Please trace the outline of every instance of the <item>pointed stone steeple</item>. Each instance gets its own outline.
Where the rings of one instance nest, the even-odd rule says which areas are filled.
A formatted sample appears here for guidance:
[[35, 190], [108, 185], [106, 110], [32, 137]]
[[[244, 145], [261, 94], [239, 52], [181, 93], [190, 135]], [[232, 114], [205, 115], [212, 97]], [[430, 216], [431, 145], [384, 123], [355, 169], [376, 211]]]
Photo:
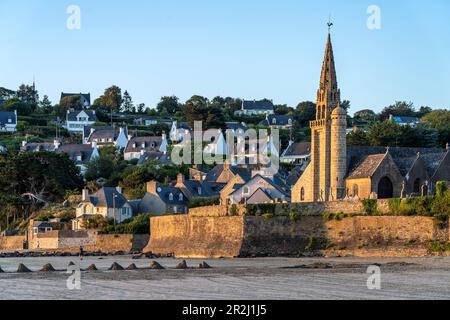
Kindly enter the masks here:
[[317, 120], [322, 119], [327, 119], [330, 117], [331, 113], [337, 106], [340, 102], [340, 91], [338, 87], [335, 65], [333, 50], [330, 31], [328, 34], [323, 64], [321, 73], [320, 84], [319, 89], [317, 93]]

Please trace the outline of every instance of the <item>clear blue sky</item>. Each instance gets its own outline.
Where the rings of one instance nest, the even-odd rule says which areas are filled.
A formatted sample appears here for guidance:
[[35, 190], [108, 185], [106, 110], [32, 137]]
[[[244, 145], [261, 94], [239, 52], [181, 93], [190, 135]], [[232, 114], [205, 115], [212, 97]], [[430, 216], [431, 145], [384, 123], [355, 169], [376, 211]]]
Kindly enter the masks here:
[[[413, 101], [417, 106], [428, 105], [434, 108], [450, 108], [450, 0], [370, 0], [323, 1], [289, 0], [270, 1], [260, 0], [94, 0], [0, 0], [0, 86], [15, 89], [22, 83], [31, 83], [35, 75], [40, 95], [48, 94], [53, 102], [57, 102], [61, 91], [74, 92], [90, 92], [96, 98], [108, 86], [115, 84], [129, 91], [135, 102], [154, 106], [162, 95], [177, 95], [183, 101], [195, 93], [212, 98], [217, 95], [239, 97], [248, 99], [271, 98], [274, 102], [294, 106], [300, 101], [309, 100], [315, 101], [326, 37], [328, 15], [331, 14], [335, 25], [332, 31], [339, 83], [343, 99], [352, 100], [352, 112], [366, 107], [377, 111], [397, 100]], [[81, 30], [70, 31], [66, 27], [66, 9], [72, 3], [81, 7]], [[369, 15], [365, 12], [371, 3], [381, 7], [381, 30], [369, 30], [365, 24]]]

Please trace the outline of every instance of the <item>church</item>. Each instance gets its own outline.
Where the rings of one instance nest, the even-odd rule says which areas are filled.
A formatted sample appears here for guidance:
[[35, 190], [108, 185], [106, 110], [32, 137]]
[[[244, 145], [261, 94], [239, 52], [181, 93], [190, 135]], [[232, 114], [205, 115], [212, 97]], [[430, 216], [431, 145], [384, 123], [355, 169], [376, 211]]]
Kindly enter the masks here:
[[365, 147], [347, 147], [346, 137], [347, 133], [347, 113], [340, 105], [341, 92], [338, 86], [331, 36], [329, 31], [327, 41], [320, 80], [320, 86], [317, 92], [316, 119], [310, 122], [311, 132], [311, 160], [291, 191], [292, 202], [296, 203], [305, 202], [320, 202], [356, 199], [385, 199], [424, 195], [430, 195], [434, 193], [436, 183], [440, 181], [450, 181], [450, 158], [449, 149], [429, 148]]

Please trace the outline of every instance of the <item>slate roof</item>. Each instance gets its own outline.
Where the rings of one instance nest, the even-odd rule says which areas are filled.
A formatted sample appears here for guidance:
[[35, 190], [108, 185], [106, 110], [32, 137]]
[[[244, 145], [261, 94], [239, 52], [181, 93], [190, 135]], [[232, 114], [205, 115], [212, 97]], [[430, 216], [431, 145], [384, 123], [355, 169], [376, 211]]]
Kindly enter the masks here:
[[[161, 187], [159, 186], [157, 191], [160, 198], [164, 203], [171, 205], [183, 205], [183, 206], [187, 205], [188, 201], [188, 199], [181, 189], [173, 187], [174, 186], [163, 186]], [[183, 200], [181, 202], [180, 199], [180, 194], [184, 195], [183, 196]], [[171, 194], [173, 195], [173, 199], [171, 201], [170, 197], [170, 193]]]
[[[128, 202], [126, 198], [122, 194], [118, 192], [116, 188], [110, 187], [104, 187], [97, 192], [93, 195], [89, 196], [88, 202], [92, 203], [95, 207], [121, 208]], [[114, 201], [113, 200], [114, 194], [116, 197]]]
[[24, 146], [21, 146], [21, 151], [24, 152], [53, 152], [57, 149], [56, 148], [54, 143], [47, 142], [43, 142], [45, 143], [28, 143]]
[[77, 120], [77, 116], [82, 112], [86, 113], [88, 116], [88, 121], [94, 122], [98, 122], [99, 121], [97, 116], [95, 113], [95, 111], [87, 110], [81, 110], [83, 111], [78, 110], [76, 111], [70, 111], [67, 115], [67, 120], [69, 121], [76, 122]]
[[146, 162], [149, 161], [159, 161], [159, 163], [164, 164], [166, 164], [170, 162], [170, 158], [168, 155], [158, 151], [152, 151], [148, 152], [147, 150], [139, 159], [137, 165], [141, 166], [142, 165]]
[[[209, 197], [218, 196], [220, 193], [220, 191], [223, 187], [223, 185], [219, 185], [211, 182], [194, 180], [184, 180], [184, 184], [189, 191], [193, 196], [204, 197]], [[200, 195], [199, 193], [199, 188], [201, 191]]]
[[243, 102], [242, 109], [245, 110], [263, 110], [272, 111], [274, 110], [274, 106], [272, 102], [267, 100], [256, 101], [252, 101], [244, 100]]
[[227, 122], [226, 124], [227, 130], [232, 130], [236, 131], [240, 129], [245, 131], [247, 130], [247, 126], [243, 123], [237, 122]]
[[85, 94], [81, 93], [61, 93], [61, 100], [66, 97], [79, 96], [80, 98], [80, 102], [84, 105], [85, 102], [87, 102], [89, 107], [91, 104], [91, 97], [90, 93]]
[[[17, 124], [16, 114], [13, 112], [8, 112], [0, 111], [0, 126], [7, 125], [7, 124], [12, 125]], [[11, 122], [8, 121], [11, 120]]]
[[286, 150], [283, 154], [283, 157], [302, 157], [307, 156], [311, 154], [311, 143], [309, 142], [303, 142], [299, 143], [292, 143]]
[[150, 136], [146, 136], [144, 137], [135, 137], [130, 140], [125, 150], [126, 153], [135, 152], [139, 152], [142, 150], [149, 151], [159, 151], [159, 147], [161, 146], [162, 142], [162, 137]]
[[293, 117], [284, 115], [269, 115], [269, 116], [259, 124], [262, 126], [285, 126], [292, 125], [293, 123]]
[[67, 154], [72, 161], [76, 162], [78, 157], [81, 156], [81, 161], [84, 162], [90, 160], [90, 159], [92, 155], [93, 149], [91, 145], [83, 144], [67, 144], [59, 147], [56, 151], [58, 153], [62, 153]]
[[355, 163], [355, 166], [352, 168], [350, 168], [348, 179], [354, 179], [367, 178], [372, 176], [380, 164], [383, 160], [387, 154], [377, 154], [375, 155], [369, 155], [365, 156], [361, 159], [359, 163]]
[[269, 193], [264, 190], [260, 188], [259, 188], [247, 199], [247, 203], [250, 204], [255, 204], [262, 203], [270, 201], [273, 201], [274, 199]]
[[[120, 128], [116, 127], [115, 128], [110, 126], [95, 127], [85, 126], [84, 129], [84, 137], [88, 137], [88, 143], [92, 143], [96, 138], [100, 146], [102, 144], [101, 139], [113, 139], [115, 142], [120, 133]], [[127, 137], [128, 135], [128, 131], [126, 127], [122, 129], [126, 130], [125, 131], [124, 133]], [[93, 131], [95, 132], [91, 133], [91, 129], [95, 130]]]
[[[419, 153], [424, 162], [427, 169], [430, 175], [433, 175], [445, 156], [447, 150], [436, 148], [413, 148], [391, 147], [388, 152], [404, 177], [412, 167], [417, 156]], [[378, 156], [386, 154], [387, 148], [385, 147], [348, 147], [347, 152], [347, 159], [348, 177], [361, 176], [370, 177], [366, 174], [371, 172], [367, 164], [371, 161], [376, 161], [374, 157], [368, 158], [368, 156], [378, 155]], [[359, 169], [359, 173], [354, 172], [358, 167], [364, 163], [366, 161], [363, 167]], [[367, 168], [366, 171], [362, 169]]]

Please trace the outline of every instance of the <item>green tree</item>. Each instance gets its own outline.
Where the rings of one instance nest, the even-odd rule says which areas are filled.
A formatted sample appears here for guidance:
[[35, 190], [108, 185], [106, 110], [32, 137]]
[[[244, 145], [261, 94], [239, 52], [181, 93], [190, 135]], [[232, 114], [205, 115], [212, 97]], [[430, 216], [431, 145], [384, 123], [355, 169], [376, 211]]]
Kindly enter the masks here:
[[360, 122], [373, 123], [371, 122], [377, 121], [378, 117], [376, 113], [372, 110], [368, 109], [365, 109], [355, 112], [354, 116], [354, 120]]
[[106, 156], [100, 156], [99, 158], [92, 161], [88, 164], [86, 173], [85, 174], [85, 178], [87, 181], [91, 181], [95, 180], [99, 178], [109, 179], [113, 173], [115, 168], [114, 162], [110, 157]]
[[127, 90], [126, 90], [123, 95], [123, 101], [122, 108], [123, 112], [128, 113], [132, 113], [134, 107], [132, 99], [130, 95]]
[[34, 86], [28, 86], [30, 85], [21, 84], [17, 92], [17, 98], [21, 100], [22, 102], [36, 106], [37, 106], [39, 99], [38, 91], [36, 90], [35, 90]]
[[158, 113], [168, 115], [173, 115], [177, 112], [181, 111], [183, 107], [179, 104], [179, 100], [178, 97], [174, 96], [164, 96], [158, 104], [156, 108], [158, 112]]
[[42, 113], [48, 114], [52, 113], [53, 109], [53, 106], [47, 95], [44, 95], [43, 99], [40, 103], [39, 107]]
[[302, 102], [298, 104], [294, 112], [294, 116], [295, 120], [298, 124], [301, 127], [305, 127], [309, 126], [309, 122], [315, 120], [316, 118], [316, 106], [313, 102], [307, 101], [306, 102]]
[[437, 130], [439, 137], [439, 143], [443, 148], [446, 144], [450, 142], [450, 111], [446, 110], [435, 110], [430, 113], [426, 114], [421, 120], [424, 125], [430, 128]]
[[122, 93], [121, 89], [117, 86], [113, 85], [105, 90], [103, 95], [96, 99], [94, 103], [94, 108], [105, 108], [113, 112], [120, 112], [123, 101]]
[[383, 121], [389, 119], [390, 115], [397, 116], [411, 116], [413, 117], [417, 115], [414, 106], [412, 102], [398, 101], [394, 104], [384, 108], [380, 114], [380, 120]]
[[21, 116], [27, 116], [33, 113], [34, 109], [33, 105], [24, 102], [16, 98], [6, 101], [1, 107], [0, 105], [0, 110], [5, 111], [11, 111], [9, 112], [17, 111], [18, 115]]
[[351, 132], [351, 133], [347, 135], [347, 144], [351, 146], [366, 146], [370, 145], [367, 133], [360, 129], [356, 129]]

